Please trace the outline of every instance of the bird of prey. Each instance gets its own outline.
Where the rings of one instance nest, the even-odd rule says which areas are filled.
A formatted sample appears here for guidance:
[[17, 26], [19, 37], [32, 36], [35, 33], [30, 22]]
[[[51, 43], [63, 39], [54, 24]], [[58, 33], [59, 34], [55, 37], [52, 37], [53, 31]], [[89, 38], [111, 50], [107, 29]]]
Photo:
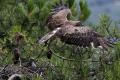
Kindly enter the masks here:
[[53, 39], [58, 38], [63, 42], [67, 44], [76, 45], [76, 46], [85, 47], [96, 47], [100, 46], [105, 49], [107, 50], [110, 45], [111, 47], [111, 44], [109, 40], [95, 31], [91, 28], [87, 26], [82, 25], [80, 21], [76, 21], [68, 20], [67, 17], [70, 13], [71, 15], [71, 10], [68, 8], [64, 6], [60, 6], [60, 7], [55, 8], [53, 12], [52, 11], [52, 15], [49, 16], [47, 21], [47, 25], [50, 31], [49, 33], [48, 33], [39, 40], [40, 45], [41, 44], [45, 43], [49, 40]]
[[34, 67], [32, 68], [36, 67], [36, 61], [35, 60], [31, 58], [32, 59], [23, 58], [19, 55], [21, 54], [19, 48], [15, 48], [13, 51], [13, 62], [15, 65], [20, 64], [20, 66], [29, 67]]

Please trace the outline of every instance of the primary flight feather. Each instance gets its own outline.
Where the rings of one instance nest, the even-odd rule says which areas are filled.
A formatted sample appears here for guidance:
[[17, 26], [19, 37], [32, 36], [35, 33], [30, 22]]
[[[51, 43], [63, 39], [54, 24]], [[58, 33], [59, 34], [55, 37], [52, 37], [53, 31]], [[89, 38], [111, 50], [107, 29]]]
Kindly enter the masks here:
[[68, 21], [67, 16], [71, 14], [71, 10], [68, 8], [64, 6], [62, 6], [57, 8], [56, 8], [52, 14], [52, 15], [49, 16], [46, 22], [46, 23], [48, 27], [51, 32], [50, 32], [41, 38], [39, 41], [40, 44], [44, 43], [50, 39], [55, 38], [60, 38], [61, 41], [66, 43], [67, 44], [76, 45], [82, 47], [90, 47], [95, 46], [93, 47], [103, 46], [101, 47], [107, 50], [110, 45], [111, 47], [111, 44], [109, 40], [98, 33], [91, 28], [87, 26], [83, 26], [81, 22], [79, 21], [75, 21], [69, 20]]

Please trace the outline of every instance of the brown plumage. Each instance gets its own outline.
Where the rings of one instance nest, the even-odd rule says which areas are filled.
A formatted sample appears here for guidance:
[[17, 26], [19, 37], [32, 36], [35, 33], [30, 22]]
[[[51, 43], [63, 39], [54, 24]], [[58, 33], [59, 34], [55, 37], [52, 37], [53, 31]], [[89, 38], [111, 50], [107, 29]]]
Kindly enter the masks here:
[[72, 13], [71, 12], [70, 9], [66, 8], [63, 8], [57, 11], [52, 15], [51, 14], [51, 18], [48, 19], [47, 24], [48, 28], [52, 31], [51, 32], [47, 34], [39, 40], [39, 44], [40, 42], [41, 44], [46, 42], [47, 41], [52, 38], [56, 38], [54, 37], [60, 38], [61, 41], [67, 43], [67, 44], [76, 45], [82, 47], [92, 47], [90, 46], [95, 47], [102, 46], [103, 48], [107, 50], [108, 46], [111, 46], [111, 43], [105, 38], [99, 34], [89, 27], [85, 26], [84, 27], [80, 21], [76, 21], [68, 20], [67, 18], [68, 14]]
[[64, 6], [59, 6], [61, 7], [57, 7], [53, 10], [54, 11], [50, 13], [46, 21], [46, 25], [48, 26], [49, 30], [53, 30], [58, 27], [61, 27], [61, 25], [68, 24], [70, 24], [74, 26], [82, 26], [82, 23], [80, 21], [76, 21], [68, 20], [67, 17], [71, 15], [71, 11], [68, 7]]
[[20, 50], [17, 48], [16, 47], [13, 51], [13, 62], [14, 64], [18, 64], [20, 60]]

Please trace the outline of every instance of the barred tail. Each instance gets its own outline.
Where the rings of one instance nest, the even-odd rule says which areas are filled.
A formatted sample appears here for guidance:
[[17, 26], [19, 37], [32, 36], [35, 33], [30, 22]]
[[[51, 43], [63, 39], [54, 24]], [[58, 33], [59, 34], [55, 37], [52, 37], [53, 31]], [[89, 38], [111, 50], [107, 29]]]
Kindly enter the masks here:
[[102, 45], [103, 49], [108, 50], [108, 47], [113, 47], [113, 43], [111, 43], [108, 39], [104, 38], [100, 38], [98, 39], [99, 41], [101, 47]]

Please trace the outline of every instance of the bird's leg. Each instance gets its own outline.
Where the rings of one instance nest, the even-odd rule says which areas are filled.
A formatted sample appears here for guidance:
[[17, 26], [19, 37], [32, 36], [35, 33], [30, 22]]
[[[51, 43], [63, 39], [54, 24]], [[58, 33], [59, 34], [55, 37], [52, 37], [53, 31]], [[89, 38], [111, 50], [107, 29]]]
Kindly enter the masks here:
[[94, 43], [93, 42], [89, 43], [91, 44], [92, 49], [95, 49]]

